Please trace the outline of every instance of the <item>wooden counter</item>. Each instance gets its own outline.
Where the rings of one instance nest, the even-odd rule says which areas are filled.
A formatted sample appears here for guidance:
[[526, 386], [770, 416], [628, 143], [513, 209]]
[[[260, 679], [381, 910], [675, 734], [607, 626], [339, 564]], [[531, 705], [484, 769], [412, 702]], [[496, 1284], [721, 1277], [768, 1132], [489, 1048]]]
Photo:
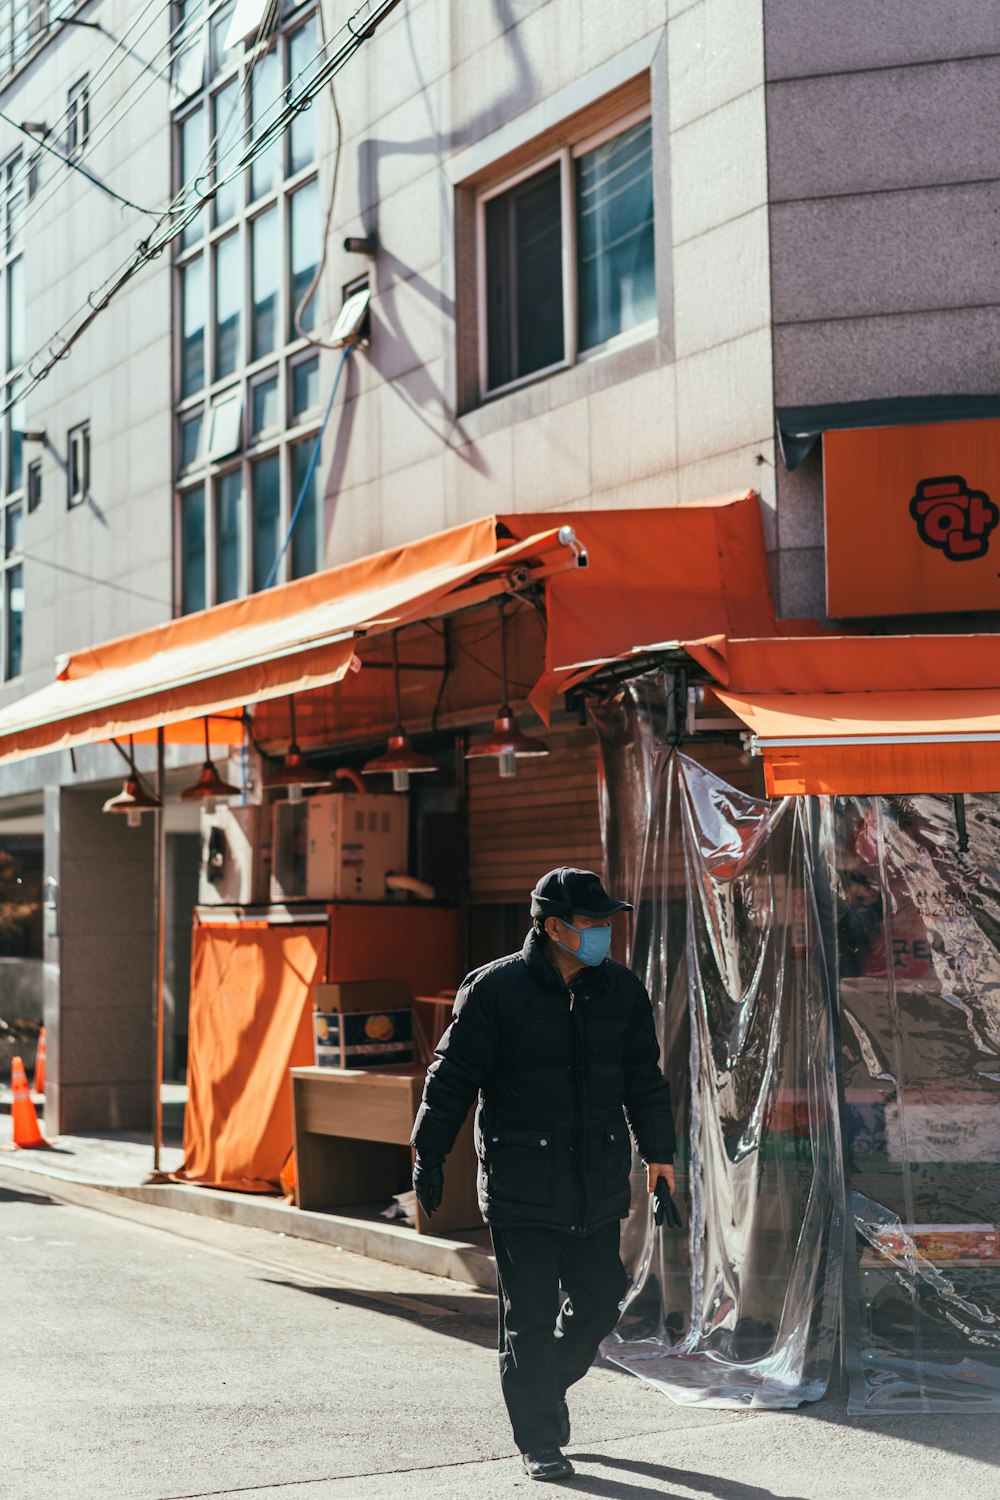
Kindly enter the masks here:
[[[291, 1069], [296, 1156], [296, 1204], [303, 1209], [330, 1209], [347, 1205], [390, 1200], [400, 1189], [400, 1147], [408, 1144], [421, 1096], [426, 1069], [409, 1063], [378, 1068], [343, 1070], [315, 1066]], [[421, 1233], [478, 1228], [482, 1225], [476, 1194], [476, 1163], [471, 1114], [445, 1164], [445, 1188], [442, 1206], [430, 1219], [417, 1207], [416, 1228]]]

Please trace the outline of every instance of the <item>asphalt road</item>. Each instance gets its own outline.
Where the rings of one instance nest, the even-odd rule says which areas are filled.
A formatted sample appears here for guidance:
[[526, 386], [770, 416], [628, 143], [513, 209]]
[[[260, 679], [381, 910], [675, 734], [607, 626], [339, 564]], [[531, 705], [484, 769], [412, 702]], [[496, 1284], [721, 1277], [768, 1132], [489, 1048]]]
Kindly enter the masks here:
[[[0, 1167], [0, 1291], [3, 1333], [0, 1384], [0, 1498], [14, 1500], [176, 1500], [241, 1495], [283, 1500], [506, 1497], [542, 1489], [525, 1478], [513, 1448], [499, 1396], [493, 1340], [494, 1299], [462, 1286], [300, 1241], [93, 1193], [93, 1206], [64, 1203]], [[994, 1500], [1000, 1489], [996, 1417], [848, 1418], [839, 1396], [797, 1413], [722, 1412], [678, 1407], [628, 1374], [598, 1368], [577, 1388], [572, 1401], [577, 1478], [561, 1490], [615, 1500], [869, 1500], [938, 1500], [939, 1495]]]

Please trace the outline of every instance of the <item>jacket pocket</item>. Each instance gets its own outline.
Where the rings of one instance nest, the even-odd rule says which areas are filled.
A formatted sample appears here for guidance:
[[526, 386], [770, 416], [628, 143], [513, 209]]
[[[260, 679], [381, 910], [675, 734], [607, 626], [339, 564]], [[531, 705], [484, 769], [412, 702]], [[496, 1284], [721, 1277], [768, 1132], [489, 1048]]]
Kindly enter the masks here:
[[497, 1128], [485, 1134], [485, 1167], [491, 1199], [530, 1204], [542, 1204], [550, 1201], [552, 1185], [552, 1164], [551, 1135], [544, 1129], [533, 1130]]
[[601, 1135], [599, 1176], [605, 1193], [611, 1194], [620, 1190], [627, 1185], [632, 1159], [632, 1144], [630, 1134], [623, 1118], [603, 1124]]

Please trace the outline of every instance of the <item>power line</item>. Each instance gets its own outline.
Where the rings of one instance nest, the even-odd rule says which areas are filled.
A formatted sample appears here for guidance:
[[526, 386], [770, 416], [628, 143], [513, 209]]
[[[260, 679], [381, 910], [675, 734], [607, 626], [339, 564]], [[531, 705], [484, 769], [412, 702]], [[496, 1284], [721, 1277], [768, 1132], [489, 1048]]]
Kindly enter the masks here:
[[48, 143], [44, 137], [37, 136], [23, 125], [16, 122], [4, 112], [0, 110], [0, 119], [30, 139], [41, 149], [49, 153], [66, 166], [77, 172], [103, 192], [121, 204], [147, 216], [158, 217], [158, 210], [144, 208], [123, 196], [103, 182], [78, 161], [64, 154]]
[[172, 608], [172, 602], [128, 587], [94, 575], [28, 552], [22, 552], [18, 555], [20, 560], [25, 560], [80, 579], [148, 602], [152, 602]]
[[[169, 9], [169, 0], [147, 0], [146, 4], [126, 29], [121, 39], [111, 38], [117, 44], [107, 55], [104, 60], [88, 78], [89, 99], [91, 106], [99, 94], [107, 87], [115, 73], [133, 53], [133, 48], [126, 44], [126, 39], [134, 28], [155, 4], [158, 8], [157, 14], [150, 20], [136, 39], [140, 40], [149, 31], [164, 9]], [[66, 108], [46, 130], [46, 138], [56, 137], [68, 122], [74, 107], [73, 101], [68, 101]], [[102, 83], [94, 85], [119, 50], [121, 54]], [[19, 186], [30, 170], [30, 161], [25, 161], [15, 181]], [[92, 149], [93, 135], [90, 142], [80, 153], [81, 158]], [[110, 106], [108, 113], [112, 113], [121, 101], [120, 99]], [[166, 43], [167, 47], [176, 33], [176, 28]], [[133, 86], [129, 83], [126, 93]]]
[[[64, 357], [70, 347], [64, 340], [63, 347], [55, 354], [54, 349], [57, 341], [62, 338], [64, 331], [71, 326], [76, 318], [84, 314], [84, 322], [78, 326], [77, 334], [82, 333], [92, 320], [87, 310], [101, 309], [111, 298], [104, 295], [114, 281], [114, 291], [125, 282], [121, 279], [126, 271], [142, 269], [142, 265], [136, 265], [134, 255], [130, 255], [102, 286], [88, 297], [87, 303], [79, 308], [76, 313], [72, 314], [48, 340], [48, 352], [50, 364], [44, 367], [40, 378], [44, 378], [55, 361]], [[249, 88], [253, 73], [262, 55], [258, 49], [277, 13], [277, 0], [271, 0], [263, 16], [253, 43], [253, 55], [246, 73], [245, 86]], [[213, 161], [216, 147], [219, 141], [228, 132], [230, 123], [240, 105], [240, 100], [238, 96], [234, 101], [226, 122], [222, 124], [210, 142], [208, 151], [202, 163], [202, 169], [208, 169]], [[32, 366], [39, 356], [38, 350], [26, 363], [30, 379], [28, 386], [23, 389], [12, 390], [12, 398], [4, 407], [0, 408], [0, 413], [8, 411], [14, 402], [23, 400], [37, 385], [37, 380], [32, 372]], [[160, 212], [160, 221], [171, 216], [176, 211], [174, 205], [185, 189], [181, 189], [170, 201], [168, 208]], [[226, 0], [216, 0], [216, 4], [210, 9], [201, 24], [210, 25], [211, 18]], [[151, 85], [147, 85], [140, 95], [129, 106], [130, 110], [143, 97]], [[137, 251], [142, 251], [144, 242], [140, 242]], [[203, 200], [208, 201], [216, 194], [212, 193]], [[21, 375], [25, 367], [23, 364], [17, 374]], [[220, 181], [216, 188], [216, 192], [223, 185]], [[182, 231], [184, 225], [180, 225], [177, 232]], [[102, 298], [100, 302], [95, 303], [95, 298]], [[153, 254], [159, 254], [161, 250], [156, 250]], [[200, 171], [195, 180], [202, 175]], [[175, 28], [174, 36], [179, 28]], [[234, 144], [238, 144], [239, 136]], [[50, 191], [49, 198], [54, 195]]]
[[[28, 384], [6, 402], [0, 411], [7, 412], [16, 400], [25, 400], [62, 358], [63, 360], [116, 294], [168, 246], [227, 185], [238, 177], [284, 135], [293, 120], [308, 107], [316, 97], [376, 31], [384, 19], [396, 8], [400, 0], [366, 0], [317, 56], [340, 37], [342, 43], [298, 94], [288, 99], [284, 109], [239, 158], [228, 172], [216, 175], [216, 180], [192, 204], [168, 207], [145, 240], [141, 241], [133, 255], [98, 288], [94, 290], [78, 311], [79, 322], [65, 338], [62, 331], [74, 321], [71, 317], [51, 338], [42, 366], [34, 369], [37, 353], [27, 362]], [[296, 78], [309, 71], [310, 63]], [[234, 145], [220, 160], [231, 154]]]
[[[184, 32], [190, 22], [182, 21], [169, 32], [167, 38], [143, 66], [143, 71], [154, 70], [154, 76], [133, 98], [128, 98], [142, 77], [141, 72], [129, 83], [91, 130], [89, 140], [77, 159], [81, 161], [91, 156], [121, 125], [126, 117], [156, 84], [166, 82], [169, 87], [169, 67], [174, 54], [174, 43]], [[62, 176], [57, 172], [47, 188], [41, 195], [22, 223], [25, 230], [64, 186]], [[90, 103], [109, 84], [111, 79], [134, 49], [130, 48], [119, 60], [99, 88], [90, 92]], [[212, 17], [227, 0], [217, 0], [198, 25], [210, 26]], [[71, 105], [47, 132], [51, 138], [69, 118]], [[154, 65], [163, 53], [167, 53], [167, 69], [156, 73]], [[159, 15], [151, 19], [136, 40], [140, 40], [151, 28]], [[143, 211], [155, 214], [161, 210]], [[147, 9], [154, 0], [148, 0]]]

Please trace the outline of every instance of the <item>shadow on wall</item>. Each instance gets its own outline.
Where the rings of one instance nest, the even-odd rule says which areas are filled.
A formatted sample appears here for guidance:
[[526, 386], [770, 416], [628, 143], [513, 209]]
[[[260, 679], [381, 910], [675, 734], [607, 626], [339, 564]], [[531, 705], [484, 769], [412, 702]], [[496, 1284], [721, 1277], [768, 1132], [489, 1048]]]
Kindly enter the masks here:
[[[368, 138], [358, 145], [359, 195], [364, 206], [361, 216], [365, 233], [377, 238], [381, 163], [394, 156], [436, 157], [439, 169], [439, 189], [444, 195], [452, 192], [444, 170], [445, 156], [482, 138], [500, 119], [513, 117], [537, 101], [545, 91], [524, 50], [513, 0], [493, 0], [493, 9], [508, 40], [509, 51], [516, 68], [515, 83], [458, 130], [442, 132], [434, 115], [433, 97], [420, 68], [413, 33], [413, 17], [408, 9], [405, 18], [408, 41], [428, 119], [428, 134], [421, 138], [402, 140]], [[393, 389], [414, 415], [445, 443], [453, 432], [463, 446], [470, 442], [446, 392], [429, 375], [422, 357], [407, 337], [391, 302], [379, 301], [378, 341], [391, 357], [392, 368], [407, 370], [406, 387], [394, 382]], [[403, 281], [448, 320], [455, 321], [455, 301], [406, 264], [398, 255], [380, 245], [379, 260], [385, 272], [386, 288]], [[327, 493], [338, 494], [352, 422], [343, 421], [335, 447]], [[483, 473], [488, 469], [472, 445], [453, 448], [461, 459]]]

